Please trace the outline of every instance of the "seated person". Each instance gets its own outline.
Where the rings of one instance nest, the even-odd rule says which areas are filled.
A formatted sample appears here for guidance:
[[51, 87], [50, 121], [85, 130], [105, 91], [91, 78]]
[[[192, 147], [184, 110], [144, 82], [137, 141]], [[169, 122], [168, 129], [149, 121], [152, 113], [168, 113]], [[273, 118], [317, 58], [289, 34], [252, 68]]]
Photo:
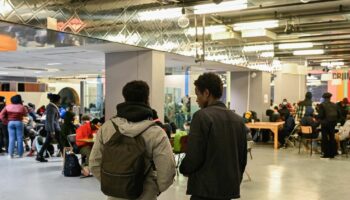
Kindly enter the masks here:
[[280, 146], [284, 146], [286, 148], [285, 138], [289, 136], [293, 130], [295, 126], [295, 122], [293, 117], [289, 113], [283, 113], [283, 115], [281, 115], [281, 119], [285, 122], [282, 129], [280, 131], [279, 129], [278, 138], [280, 145]]
[[85, 173], [83, 174], [89, 175], [88, 164], [89, 166], [89, 159], [93, 143], [92, 143], [81, 141], [79, 140], [88, 139], [93, 139], [93, 134], [95, 134], [99, 128], [100, 122], [99, 120], [95, 118], [91, 122], [87, 122], [83, 125], [79, 127], [76, 131], [76, 143], [79, 149], [79, 153], [83, 155], [82, 156], [86, 157], [86, 159], [85, 163], [83, 163]]
[[[320, 122], [317, 121], [314, 115], [314, 110], [312, 107], [308, 106], [307, 105], [305, 112], [304, 117], [301, 118], [300, 123], [301, 126], [311, 126], [312, 128], [312, 134], [309, 135], [303, 138], [317, 138], [319, 135], [319, 133], [317, 129], [319, 127], [320, 123]], [[313, 145], [315, 151], [318, 152], [317, 147], [317, 142], [314, 142]], [[308, 144], [304, 144], [306, 151], [310, 150], [309, 149]]]
[[152, 109], [152, 113], [153, 117], [152, 115], [153, 122], [155, 122], [155, 124], [162, 128], [166, 133], [169, 139], [171, 136], [171, 128], [165, 124], [162, 123], [159, 118], [156, 110]]
[[317, 138], [319, 134], [317, 131], [317, 128], [320, 124], [316, 119], [314, 116], [314, 109], [312, 107], [308, 106], [305, 111], [304, 117], [300, 120], [300, 125], [303, 126], [311, 126], [312, 128], [312, 135], [311, 133], [309, 137], [312, 138]]
[[266, 114], [269, 118], [269, 122], [277, 122], [281, 121], [281, 117], [277, 110], [268, 109], [267, 111], [266, 109]]
[[345, 140], [350, 138], [350, 117], [347, 117], [347, 119], [343, 126], [340, 127], [339, 132], [335, 134], [335, 139], [337, 143], [337, 148], [338, 150], [340, 146], [341, 148], [341, 150], [344, 154], [346, 146], [342, 145], [341, 146], [341, 142], [344, 142]]

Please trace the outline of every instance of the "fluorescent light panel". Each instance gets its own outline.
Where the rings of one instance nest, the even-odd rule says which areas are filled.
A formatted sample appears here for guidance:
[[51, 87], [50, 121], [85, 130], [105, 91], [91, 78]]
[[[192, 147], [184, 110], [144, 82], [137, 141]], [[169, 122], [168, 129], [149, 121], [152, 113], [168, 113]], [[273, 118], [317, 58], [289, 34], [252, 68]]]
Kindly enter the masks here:
[[274, 46], [271, 44], [267, 45], [261, 45], [245, 46], [243, 47], [243, 51], [246, 52], [252, 52], [263, 51], [267, 51], [274, 50]]
[[248, 7], [247, 2], [247, 0], [237, 0], [233, 1], [226, 1], [222, 2], [219, 4], [215, 4], [213, 3], [200, 5], [194, 6], [194, 14], [205, 14], [216, 13], [232, 11], [245, 9]]
[[140, 21], [147, 21], [158, 20], [171, 19], [178, 18], [182, 16], [181, 8], [170, 8], [168, 9], [160, 9], [149, 11], [144, 11], [140, 12], [137, 14]]
[[311, 48], [313, 47], [313, 43], [309, 42], [305, 43], [291, 43], [279, 44], [278, 47], [280, 49], [298, 49], [307, 48]]
[[330, 67], [339, 66], [344, 66], [344, 62], [323, 62], [322, 61], [321, 66], [325, 67], [329, 67], [328, 66]]
[[293, 52], [293, 55], [320, 55], [324, 54], [324, 50], [322, 49], [316, 49], [312, 50], [298, 50]]
[[258, 29], [262, 29], [275, 28], [279, 26], [279, 21], [277, 20], [267, 20], [263, 21], [250, 22], [242, 23], [237, 23], [233, 25], [233, 29], [236, 31], [247, 30]]

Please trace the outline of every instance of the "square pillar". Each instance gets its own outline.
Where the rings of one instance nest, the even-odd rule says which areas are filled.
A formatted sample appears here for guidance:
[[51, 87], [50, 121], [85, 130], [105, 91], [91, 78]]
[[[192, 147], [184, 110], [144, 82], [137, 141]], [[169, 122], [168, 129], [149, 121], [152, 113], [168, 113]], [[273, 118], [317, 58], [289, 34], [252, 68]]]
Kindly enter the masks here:
[[150, 106], [157, 111], [160, 119], [162, 120], [164, 115], [164, 87], [165, 65], [165, 55], [163, 52], [151, 51], [136, 51], [132, 52], [122, 52], [106, 53], [105, 57], [106, 61], [106, 68], [105, 72], [106, 76], [106, 96], [105, 100], [106, 112], [106, 120], [116, 115], [116, 105], [125, 101], [122, 95], [122, 88], [127, 83], [134, 80], [142, 80], [148, 83], [150, 90]]

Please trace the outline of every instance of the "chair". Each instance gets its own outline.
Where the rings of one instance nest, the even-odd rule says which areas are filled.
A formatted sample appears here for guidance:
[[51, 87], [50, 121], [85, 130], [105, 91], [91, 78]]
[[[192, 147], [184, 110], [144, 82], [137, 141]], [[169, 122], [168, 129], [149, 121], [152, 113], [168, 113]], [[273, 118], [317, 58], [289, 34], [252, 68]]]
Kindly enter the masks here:
[[295, 143], [298, 137], [298, 133], [300, 132], [300, 125], [298, 124], [296, 124], [291, 132], [288, 137], [287, 137], [285, 142], [292, 147], [296, 146], [295, 145]]
[[173, 152], [177, 158], [176, 171], [177, 175], [179, 174], [178, 169], [185, 155], [183, 154], [185, 154], [187, 150], [188, 140], [188, 135], [185, 135], [180, 138], [180, 149], [176, 151], [173, 151]]
[[314, 140], [318, 140], [318, 137], [317, 136], [313, 138], [311, 136], [312, 132], [313, 134], [312, 127], [310, 126], [301, 126], [301, 130], [299, 144], [299, 153], [300, 155], [300, 150], [303, 137], [307, 142], [307, 140], [311, 141], [310, 156], [312, 156], [312, 152], [313, 148], [312, 147], [312, 143]]

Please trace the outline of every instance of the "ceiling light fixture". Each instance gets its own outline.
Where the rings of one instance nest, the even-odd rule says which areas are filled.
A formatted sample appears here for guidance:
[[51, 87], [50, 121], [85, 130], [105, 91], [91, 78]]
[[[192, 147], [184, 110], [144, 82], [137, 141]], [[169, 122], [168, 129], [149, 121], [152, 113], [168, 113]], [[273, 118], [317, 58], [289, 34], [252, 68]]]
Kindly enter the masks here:
[[296, 49], [311, 48], [313, 47], [313, 43], [309, 42], [305, 42], [307, 43], [291, 43], [279, 44], [278, 47], [280, 49]]
[[316, 49], [312, 50], [301, 50], [295, 51], [294, 50], [293, 55], [297, 55], [295, 56], [300, 55], [321, 55], [325, 53], [326, 52], [322, 49]]
[[322, 62], [320, 65], [324, 67], [329, 67], [340, 66], [344, 66], [345, 63], [343, 62]]
[[148, 21], [159, 20], [172, 19], [176, 19], [182, 16], [182, 12], [181, 9], [183, 8], [170, 8], [168, 9], [160, 9], [149, 11], [143, 11], [138, 13], [137, 15], [140, 21]]
[[269, 51], [274, 50], [274, 46], [271, 44], [267, 44], [269, 45], [260, 45], [244, 46], [243, 48], [243, 52], [252, 52], [265, 51]]
[[[213, 26], [209, 26], [205, 27], [205, 34], [211, 34], [223, 32], [226, 32], [227, 30], [226, 26], [222, 25], [217, 25]], [[195, 27], [194, 29], [193, 27], [188, 29], [187, 28], [186, 33], [189, 35], [195, 36], [196, 32]], [[203, 30], [200, 26], [197, 30], [197, 34], [200, 35], [202, 35], [203, 34]]]
[[8, 75], [10, 73], [6, 72], [0, 72], [0, 75]]
[[248, 7], [247, 2], [247, 0], [237, 0], [233, 1], [226, 1], [219, 4], [214, 4], [216, 3], [198, 5], [193, 7], [194, 9], [194, 14], [204, 14], [217, 13], [231, 11], [246, 9]]
[[50, 66], [61, 65], [63, 63], [49, 63], [46, 65]]
[[233, 24], [233, 29], [236, 31], [247, 30], [258, 29], [262, 29], [275, 28], [279, 26], [279, 21], [277, 20], [265, 20], [265, 21], [247, 22], [243, 23], [239, 23]]

